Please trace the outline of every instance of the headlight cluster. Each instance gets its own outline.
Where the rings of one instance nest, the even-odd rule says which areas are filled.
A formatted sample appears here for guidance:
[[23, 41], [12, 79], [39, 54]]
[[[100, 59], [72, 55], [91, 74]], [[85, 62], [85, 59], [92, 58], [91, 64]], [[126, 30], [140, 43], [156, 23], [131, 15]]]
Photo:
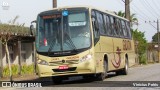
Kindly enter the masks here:
[[92, 55], [91, 54], [87, 54], [89, 55], [84, 56], [78, 60], [80, 61], [78, 62], [82, 62], [92, 59]]
[[43, 65], [49, 65], [47, 61], [43, 60], [38, 60], [37, 63]]

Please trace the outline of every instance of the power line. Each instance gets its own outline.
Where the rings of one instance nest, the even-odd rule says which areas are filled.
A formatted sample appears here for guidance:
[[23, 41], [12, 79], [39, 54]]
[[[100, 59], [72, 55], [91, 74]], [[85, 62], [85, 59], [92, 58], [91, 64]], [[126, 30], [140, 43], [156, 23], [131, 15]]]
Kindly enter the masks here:
[[160, 10], [160, 8], [159, 8], [154, 0], [152, 0], [152, 2], [158, 10], [159, 12]]
[[149, 4], [147, 0], [143, 0], [147, 5], [148, 6], [155, 12], [155, 15], [156, 13], [158, 17], [159, 15], [153, 7]]
[[145, 1], [139, 0], [144, 8], [147, 8], [144, 10], [147, 10], [150, 14], [151, 12], [153, 16], [154, 15], [155, 18], [157, 18], [157, 14], [156, 16], [152, 11], [150, 7], [149, 9], [148, 6]]
[[[133, 3], [132, 5], [136, 8], [136, 10], [140, 11], [141, 14], [143, 14], [142, 17], [145, 17], [150, 19], [150, 17], [143, 12], [145, 11], [143, 11]], [[131, 8], [132, 8], [132, 7], [131, 6]]]

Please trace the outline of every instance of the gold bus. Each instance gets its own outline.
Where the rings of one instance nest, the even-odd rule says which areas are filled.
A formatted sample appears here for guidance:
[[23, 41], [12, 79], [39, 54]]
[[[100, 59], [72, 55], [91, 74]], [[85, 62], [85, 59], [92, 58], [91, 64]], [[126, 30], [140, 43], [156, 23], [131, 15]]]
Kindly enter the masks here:
[[131, 34], [129, 21], [112, 13], [107, 11], [103, 11], [95, 8], [87, 7], [64, 7], [62, 8], [54, 8], [54, 9], [42, 12], [38, 15], [37, 20], [36, 39], [37, 63], [39, 75], [41, 77], [53, 77], [53, 82], [59, 82], [69, 76], [74, 75], [93, 75], [100, 80], [104, 80], [107, 75], [107, 72], [114, 71], [118, 71], [124, 74], [128, 74], [128, 67], [134, 64], [135, 58], [134, 43]]

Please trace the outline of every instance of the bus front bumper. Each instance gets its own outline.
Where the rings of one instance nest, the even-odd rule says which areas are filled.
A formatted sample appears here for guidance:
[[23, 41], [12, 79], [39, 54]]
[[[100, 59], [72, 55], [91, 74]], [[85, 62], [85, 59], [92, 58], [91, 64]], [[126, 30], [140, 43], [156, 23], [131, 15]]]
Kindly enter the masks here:
[[96, 72], [95, 66], [94, 66], [93, 62], [88, 61], [86, 62], [85, 62], [77, 64], [71, 64], [67, 65], [68, 67], [68, 69], [61, 69], [63, 70], [59, 69], [60, 68], [58, 67], [62, 65], [55, 66], [44, 65], [38, 64], [38, 71], [39, 77], [44, 77], [57, 76], [72, 75], [79, 75], [88, 74], [92, 74]]

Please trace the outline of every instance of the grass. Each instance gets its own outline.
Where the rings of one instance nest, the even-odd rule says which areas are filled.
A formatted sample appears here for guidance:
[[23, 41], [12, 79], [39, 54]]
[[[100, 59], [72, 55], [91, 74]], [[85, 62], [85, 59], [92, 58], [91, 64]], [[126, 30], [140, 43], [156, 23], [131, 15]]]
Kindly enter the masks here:
[[[22, 64], [21, 74], [24, 75], [29, 74], [33, 74], [34, 72], [34, 65], [32, 64], [33, 65], [28, 65], [24, 64], [23, 66]], [[12, 66], [12, 74], [13, 76], [17, 76], [19, 72], [18, 67], [20, 66], [16, 65], [12, 65], [11, 68]], [[3, 75], [4, 77], [8, 77], [10, 75], [9, 72], [9, 67], [7, 66], [3, 68]]]

